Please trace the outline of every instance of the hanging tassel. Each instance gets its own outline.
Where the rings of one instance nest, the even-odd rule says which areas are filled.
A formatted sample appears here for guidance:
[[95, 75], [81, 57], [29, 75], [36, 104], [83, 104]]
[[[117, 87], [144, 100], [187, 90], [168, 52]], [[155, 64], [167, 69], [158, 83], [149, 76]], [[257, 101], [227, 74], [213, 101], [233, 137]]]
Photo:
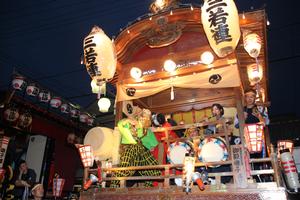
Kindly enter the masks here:
[[171, 90], [171, 101], [175, 100], [174, 99], [174, 87], [172, 85]]

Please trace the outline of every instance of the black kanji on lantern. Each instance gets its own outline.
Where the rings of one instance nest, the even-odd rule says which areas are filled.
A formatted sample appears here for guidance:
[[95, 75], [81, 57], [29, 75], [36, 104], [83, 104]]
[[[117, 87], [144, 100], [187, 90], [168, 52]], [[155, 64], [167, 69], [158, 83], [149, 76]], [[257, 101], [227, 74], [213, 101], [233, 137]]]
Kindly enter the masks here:
[[96, 59], [97, 54], [95, 51], [94, 47], [96, 47], [96, 44], [93, 42], [94, 36], [90, 36], [84, 40], [84, 44], [85, 62], [88, 73], [93, 77], [94, 76], [101, 75], [101, 73], [98, 69]]
[[208, 4], [209, 6], [206, 10], [206, 12], [209, 12], [209, 18], [208, 20], [210, 23], [211, 32], [213, 33], [213, 39], [215, 40], [216, 44], [227, 41], [232, 41], [232, 38], [230, 34], [229, 36], [229, 31], [228, 24], [226, 23], [228, 15], [228, 13], [224, 11], [223, 7], [227, 7], [227, 4], [222, 0], [208, 0]]

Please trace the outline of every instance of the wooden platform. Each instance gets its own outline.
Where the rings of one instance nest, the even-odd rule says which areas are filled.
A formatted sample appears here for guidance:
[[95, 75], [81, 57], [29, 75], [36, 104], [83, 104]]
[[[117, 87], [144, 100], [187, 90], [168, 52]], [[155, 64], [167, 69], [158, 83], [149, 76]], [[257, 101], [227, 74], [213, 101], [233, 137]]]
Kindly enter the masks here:
[[92, 188], [87, 191], [81, 192], [81, 200], [99, 199], [108, 200], [128, 200], [126, 199], [135, 200], [166, 200], [187, 199], [208, 200], [212, 199], [215, 200], [219, 200], [223, 199], [230, 200], [262, 200], [266, 199], [270, 200], [274, 199], [279, 200], [285, 200], [286, 198], [285, 189], [281, 187], [277, 187], [275, 182], [268, 183], [264, 183], [252, 184], [246, 189], [237, 189], [232, 187], [234, 186], [230, 184], [218, 186], [207, 186], [205, 191], [200, 191], [195, 185], [192, 189], [192, 192], [187, 194], [184, 192], [182, 187], [172, 186], [168, 189], [159, 187], [147, 188], [104, 188], [100, 189], [96, 188]]

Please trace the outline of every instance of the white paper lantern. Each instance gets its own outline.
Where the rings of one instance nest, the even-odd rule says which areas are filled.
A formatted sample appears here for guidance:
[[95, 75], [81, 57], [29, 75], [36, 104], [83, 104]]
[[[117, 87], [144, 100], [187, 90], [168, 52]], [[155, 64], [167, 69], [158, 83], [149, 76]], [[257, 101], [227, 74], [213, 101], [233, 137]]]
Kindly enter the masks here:
[[111, 105], [111, 104], [110, 100], [107, 98], [100, 98], [98, 102], [99, 111], [105, 113], [106, 111], [107, 113], [109, 109]]
[[86, 66], [88, 72], [92, 79], [100, 81], [106, 81], [109, 79], [113, 78], [114, 74], [116, 70], [116, 66], [117, 62], [114, 44], [107, 35], [106, 36], [102, 29], [97, 26], [94, 26], [90, 33], [84, 40], [83, 46], [84, 54], [84, 62]]
[[262, 80], [263, 74], [263, 69], [261, 65], [256, 63], [252, 64], [247, 66], [247, 72], [249, 80], [251, 85], [254, 85]]
[[70, 114], [72, 118], [78, 118], [80, 113], [79, 110], [75, 109], [76, 108], [71, 108], [70, 110]]
[[40, 92], [38, 97], [40, 102], [43, 102], [48, 103], [50, 101], [51, 97], [50, 92], [42, 91]]
[[164, 64], [164, 69], [168, 72], [174, 72], [176, 69], [176, 64], [173, 60], [169, 59], [165, 61]]
[[50, 102], [50, 106], [54, 108], [57, 108], [61, 106], [62, 105], [62, 101], [60, 97], [53, 97]]
[[28, 86], [27, 85], [26, 92], [27, 95], [35, 97], [36, 96], [39, 94], [39, 88], [33, 84], [32, 84]]
[[25, 78], [21, 76], [16, 76], [12, 81], [12, 87], [16, 90], [22, 90], [26, 85]]
[[245, 50], [246, 50], [251, 57], [256, 58], [259, 56], [262, 43], [261, 39], [258, 34], [249, 32], [250, 31], [245, 31], [243, 35], [243, 41]]
[[235, 4], [233, 0], [220, 0], [218, 1], [204, 0], [204, 3], [201, 9], [201, 16], [203, 27], [211, 47], [214, 51], [219, 57], [224, 57], [228, 55], [234, 51], [238, 43], [240, 36], [239, 18], [237, 9]]
[[70, 111], [70, 106], [67, 104], [65, 103], [61, 105], [61, 112], [64, 113], [68, 114]]

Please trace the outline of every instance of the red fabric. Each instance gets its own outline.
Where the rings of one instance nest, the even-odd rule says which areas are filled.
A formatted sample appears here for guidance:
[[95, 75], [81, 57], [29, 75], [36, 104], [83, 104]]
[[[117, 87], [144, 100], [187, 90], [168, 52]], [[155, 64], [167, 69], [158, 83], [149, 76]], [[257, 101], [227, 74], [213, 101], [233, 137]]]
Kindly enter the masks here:
[[[163, 163], [161, 164], [168, 164], [166, 159], [167, 155], [167, 153], [168, 147], [167, 142], [163, 142], [164, 149], [163, 158]], [[155, 135], [158, 141], [161, 142], [162, 142], [162, 138], [165, 138], [165, 132], [156, 132]], [[172, 130], [168, 132], [169, 136], [168, 134], [169, 139], [173, 139], [178, 138], [177, 134], [173, 131]], [[158, 149], [158, 145], [157, 148], [156, 146], [152, 152], [153, 156], [157, 159], [158, 159], [158, 154], [159, 150]], [[167, 122], [163, 124], [162, 127], [166, 128], [171, 127], [171, 124]], [[180, 170], [175, 170], [175, 174], [178, 175], [182, 174], [182, 171]], [[169, 173], [172, 174], [174, 170], [170, 169], [172, 170], [169, 170]], [[162, 173], [163, 176], [165, 174], [163, 170]]]
[[[162, 138], [163, 138], [167, 137], [165, 136], [165, 132], [157, 132], [155, 133], [156, 139], [160, 142], [162, 142]], [[163, 162], [162, 164], [166, 164], [167, 162], [166, 163], [166, 158], [167, 154], [168, 146], [166, 142], [163, 142], [164, 147]], [[158, 155], [159, 149], [158, 151], [158, 146], [157, 146], [153, 149], [152, 153], [155, 158], [158, 159]], [[168, 134], [169, 134], [169, 139], [174, 138], [178, 138], [178, 137], [175, 132], [171, 130]], [[166, 128], [171, 127], [171, 124], [167, 122], [163, 124], [162, 127]]]

